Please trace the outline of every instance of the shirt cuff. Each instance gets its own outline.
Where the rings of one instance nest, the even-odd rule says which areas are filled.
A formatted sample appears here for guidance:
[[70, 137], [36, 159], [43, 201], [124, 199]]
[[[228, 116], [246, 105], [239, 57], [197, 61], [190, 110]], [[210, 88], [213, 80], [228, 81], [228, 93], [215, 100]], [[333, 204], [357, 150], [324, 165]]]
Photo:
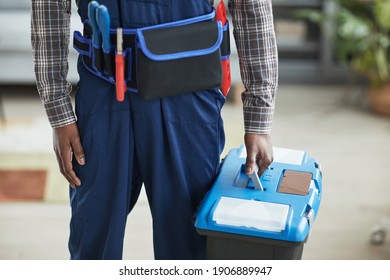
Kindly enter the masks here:
[[71, 101], [71, 97], [70, 96], [68, 97], [64, 97], [64, 98], [48, 102], [44, 104], [48, 118], [49, 121], [52, 127], [55, 128], [67, 125], [76, 122], [76, 117], [74, 113], [73, 108]]
[[254, 97], [250, 98], [245, 98], [243, 101], [244, 127], [246, 133], [261, 134], [270, 134], [271, 132], [273, 118], [274, 112], [274, 104], [269, 105], [265, 105], [266, 101], [265, 103], [260, 97]]

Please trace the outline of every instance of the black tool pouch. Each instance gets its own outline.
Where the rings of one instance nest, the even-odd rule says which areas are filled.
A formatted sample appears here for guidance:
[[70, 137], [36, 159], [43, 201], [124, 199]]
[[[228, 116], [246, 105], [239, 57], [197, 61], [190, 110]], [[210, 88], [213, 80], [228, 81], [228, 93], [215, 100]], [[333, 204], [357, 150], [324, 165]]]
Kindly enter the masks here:
[[204, 21], [185, 25], [156, 28], [137, 29], [138, 48], [137, 53], [137, 80], [138, 92], [143, 98], [148, 100], [170, 96], [212, 88], [221, 86], [222, 79], [221, 58], [220, 47], [223, 36], [223, 31], [220, 22], [214, 21]]

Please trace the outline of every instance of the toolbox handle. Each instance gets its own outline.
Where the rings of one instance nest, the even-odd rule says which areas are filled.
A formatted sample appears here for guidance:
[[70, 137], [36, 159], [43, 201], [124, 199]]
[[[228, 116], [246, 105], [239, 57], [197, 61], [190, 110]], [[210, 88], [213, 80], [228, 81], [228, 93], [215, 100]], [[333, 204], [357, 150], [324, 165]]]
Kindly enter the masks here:
[[254, 171], [250, 174], [248, 176], [252, 181], [254, 185], [254, 189], [260, 190], [263, 191], [264, 189], [260, 181], [260, 179], [258, 175], [258, 167], [259, 166], [255, 165]]
[[258, 172], [258, 168], [256, 165], [254, 172], [251, 174], [247, 175], [245, 171], [245, 164], [242, 164], [240, 169], [235, 179], [235, 184], [240, 187], [245, 188], [249, 187], [250, 182], [252, 182], [255, 190], [259, 190], [263, 191], [264, 189], [259, 178], [257, 172]]

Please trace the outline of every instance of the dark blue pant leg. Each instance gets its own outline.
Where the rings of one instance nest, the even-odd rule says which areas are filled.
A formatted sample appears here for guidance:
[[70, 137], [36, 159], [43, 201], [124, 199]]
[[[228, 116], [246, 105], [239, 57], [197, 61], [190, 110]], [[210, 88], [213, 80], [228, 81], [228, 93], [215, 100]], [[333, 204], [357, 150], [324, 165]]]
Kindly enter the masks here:
[[151, 209], [153, 220], [154, 250], [156, 259], [205, 259], [205, 239], [196, 232], [193, 223], [193, 216], [199, 203], [211, 186], [219, 166], [220, 155], [224, 146], [224, 132], [220, 111], [225, 99], [217, 90], [182, 95], [151, 102], [144, 101], [135, 96], [131, 99], [133, 111], [136, 151]]
[[120, 103], [115, 100], [115, 87], [108, 83], [88, 73], [83, 67], [79, 67], [81, 78], [76, 98], [76, 110], [78, 118], [78, 124], [82, 143], [86, 157], [86, 165], [80, 167], [74, 160], [74, 168], [82, 183], [80, 187], [70, 191], [70, 196], [72, 211], [70, 230], [69, 248], [72, 259], [121, 259], [126, 218], [130, 209], [137, 199], [141, 183], [134, 153], [134, 141], [131, 115], [128, 96], [124, 102]]

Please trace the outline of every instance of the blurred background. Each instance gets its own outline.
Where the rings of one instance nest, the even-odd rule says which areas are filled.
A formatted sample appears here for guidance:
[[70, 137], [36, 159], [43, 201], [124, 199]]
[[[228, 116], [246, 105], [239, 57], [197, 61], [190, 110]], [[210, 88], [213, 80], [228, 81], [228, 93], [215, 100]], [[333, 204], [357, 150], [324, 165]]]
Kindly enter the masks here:
[[[390, 227], [390, 185], [389, 180], [390, 156], [390, 0], [365, 1], [293, 0], [272, 0], [279, 53], [280, 77], [272, 135], [273, 146], [306, 151], [321, 163], [323, 175], [323, 193], [321, 207], [303, 254], [303, 259], [390, 259], [389, 233]], [[69, 227], [68, 185], [60, 174], [52, 148], [51, 129], [36, 90], [30, 39], [30, 0], [0, 1], [0, 259], [68, 259], [67, 242]], [[151, 220], [146, 198], [144, 192], [129, 218], [126, 233], [124, 259], [152, 259]], [[224, 155], [231, 149], [243, 144], [243, 126], [240, 94], [242, 90], [234, 39], [232, 45], [231, 59], [233, 84], [222, 112], [225, 121], [226, 139]], [[69, 77], [75, 91], [78, 78], [76, 67], [77, 54], [70, 45], [70, 64]], [[72, 30], [82, 30], [73, 1]]]

